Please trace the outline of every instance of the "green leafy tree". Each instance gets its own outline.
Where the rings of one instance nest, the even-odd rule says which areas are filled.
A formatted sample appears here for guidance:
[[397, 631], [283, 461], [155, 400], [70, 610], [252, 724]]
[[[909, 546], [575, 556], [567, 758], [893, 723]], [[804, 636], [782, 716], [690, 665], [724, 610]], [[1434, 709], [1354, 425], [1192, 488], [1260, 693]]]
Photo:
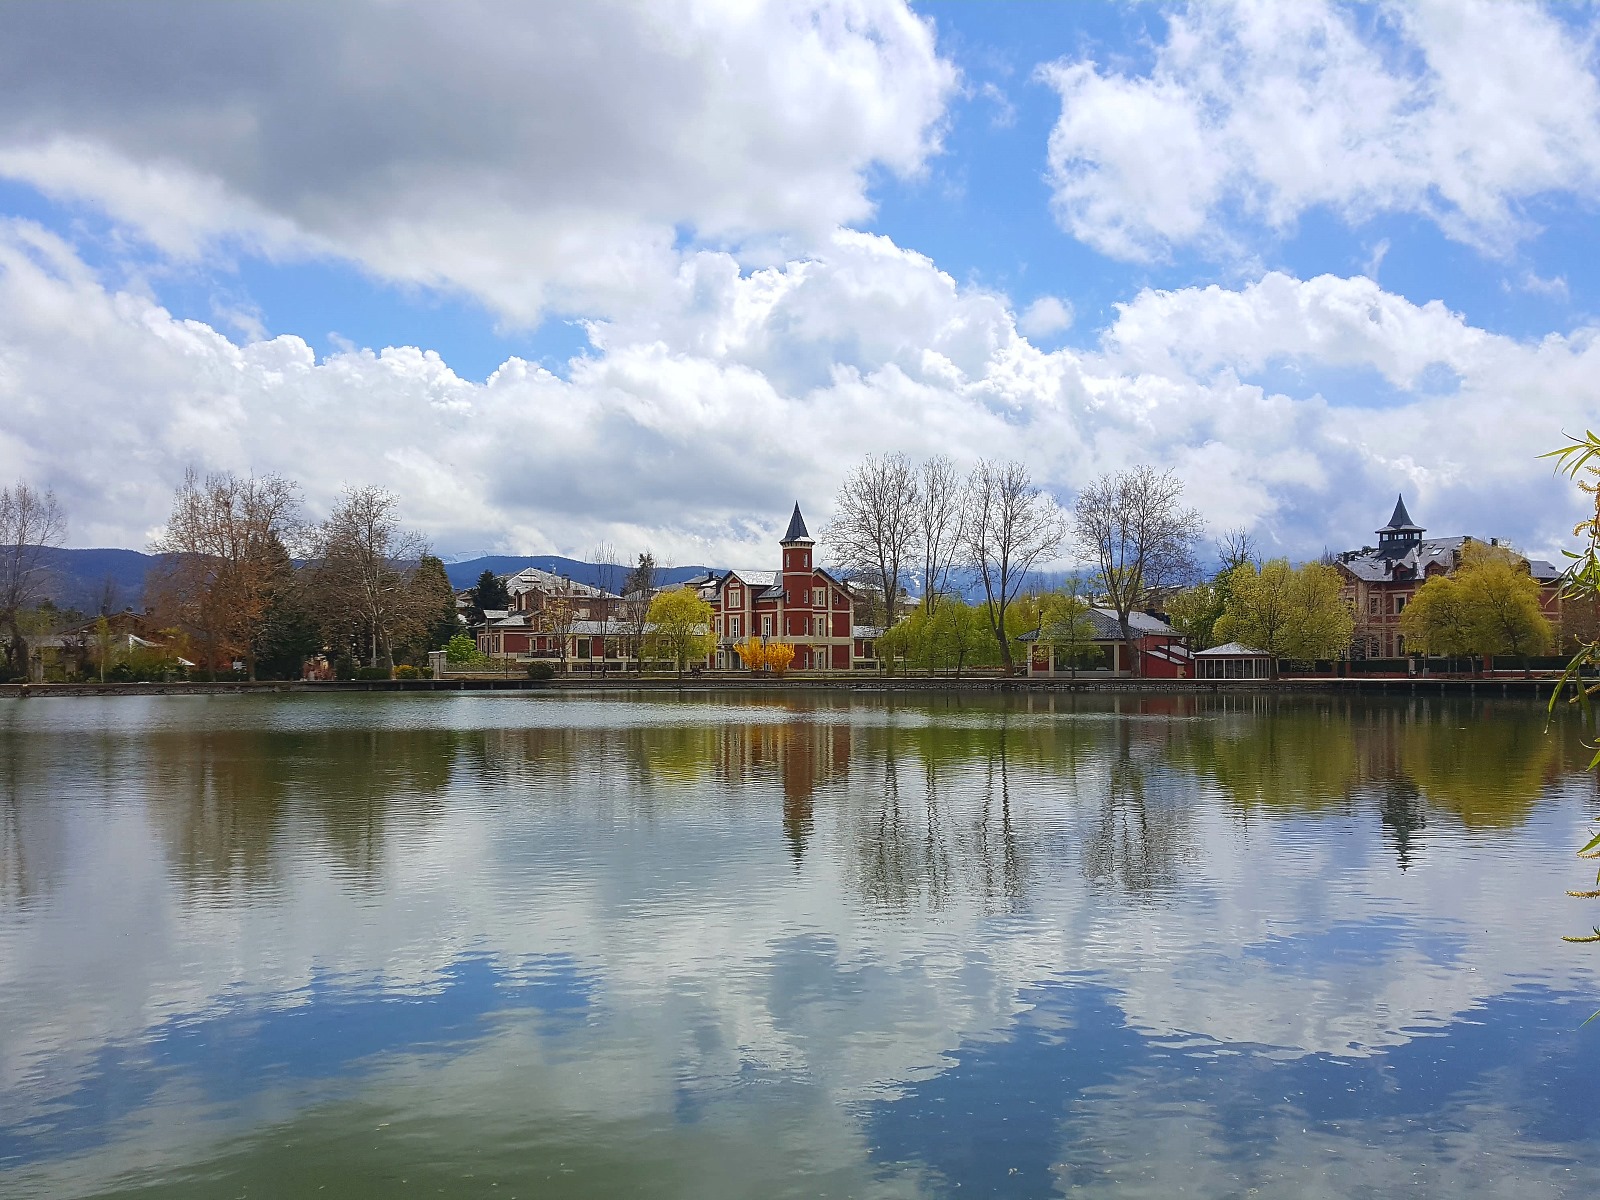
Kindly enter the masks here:
[[992, 634], [996, 624], [986, 606], [976, 606], [951, 599], [936, 609], [930, 624], [930, 654], [937, 654], [943, 665], [954, 668], [956, 677], [960, 678], [963, 670], [969, 667], [994, 665], [999, 659], [997, 653], [998, 646]]
[[1091, 614], [1086, 583], [1074, 575], [1063, 589], [1048, 594], [1043, 598], [1040, 608], [1038, 629], [1041, 637], [1048, 637], [1053, 646], [1054, 666], [1065, 666], [1074, 678], [1079, 667], [1091, 665], [1102, 658], [1104, 652], [1095, 640], [1096, 629]]
[[[1218, 644], [1215, 634], [1215, 625], [1226, 609], [1227, 591], [1215, 582], [1204, 582], [1175, 593], [1166, 601], [1166, 611], [1169, 622], [1176, 631], [1183, 635], [1192, 649], [1201, 650], [1210, 648]], [[1226, 578], [1225, 573], [1218, 578]]]
[[1336, 568], [1313, 562], [1296, 569], [1280, 557], [1258, 567], [1247, 561], [1230, 571], [1230, 593], [1225, 610], [1214, 626], [1217, 643], [1234, 641], [1270, 654], [1274, 679], [1279, 658], [1307, 661], [1336, 655], [1348, 645], [1354, 626], [1353, 615], [1340, 596], [1341, 580]]
[[704, 659], [715, 651], [715, 638], [712, 632], [713, 613], [710, 605], [690, 588], [678, 588], [659, 593], [652, 601], [647, 614], [646, 651], [651, 657], [668, 659], [674, 663], [680, 680], [691, 662]]
[[1487, 655], [1504, 655], [1523, 659], [1548, 649], [1554, 639], [1554, 628], [1542, 611], [1539, 584], [1529, 575], [1526, 560], [1504, 548], [1473, 542], [1463, 549], [1463, 563], [1455, 575], [1466, 605], [1479, 632], [1480, 651]]
[[1476, 653], [1476, 631], [1459, 582], [1449, 576], [1440, 576], [1429, 580], [1412, 596], [1401, 616], [1400, 629], [1408, 646], [1430, 655], [1450, 657], [1466, 657]]
[[[1582, 438], [1575, 438], [1542, 456], [1554, 460], [1558, 470], [1570, 477], [1593, 502], [1589, 517], [1575, 526], [1573, 533], [1584, 540], [1580, 552], [1567, 552], [1571, 561], [1563, 577], [1562, 602], [1600, 600], [1600, 436], [1587, 430]], [[1590, 717], [1592, 700], [1600, 685], [1593, 681], [1593, 673], [1600, 668], [1600, 640], [1589, 640], [1579, 646], [1553, 689], [1549, 703], [1551, 711], [1564, 694], [1581, 707], [1586, 718]], [[1600, 834], [1596, 834], [1577, 853], [1587, 859], [1600, 859]], [[1565, 937], [1568, 942], [1600, 942], [1600, 926], [1595, 926], [1591, 935]], [[1568, 893], [1582, 898], [1600, 898], [1600, 887], [1593, 890]], [[1600, 766], [1600, 744], [1596, 745], [1588, 769]], [[1595, 881], [1600, 885], [1600, 872]]]
[[1463, 547], [1461, 564], [1453, 575], [1433, 578], [1425, 583], [1407, 605], [1401, 619], [1401, 629], [1408, 643], [1428, 653], [1451, 656], [1504, 655], [1522, 657], [1547, 649], [1554, 637], [1554, 628], [1542, 613], [1539, 585], [1531, 578], [1523, 558], [1503, 548], [1470, 541]]

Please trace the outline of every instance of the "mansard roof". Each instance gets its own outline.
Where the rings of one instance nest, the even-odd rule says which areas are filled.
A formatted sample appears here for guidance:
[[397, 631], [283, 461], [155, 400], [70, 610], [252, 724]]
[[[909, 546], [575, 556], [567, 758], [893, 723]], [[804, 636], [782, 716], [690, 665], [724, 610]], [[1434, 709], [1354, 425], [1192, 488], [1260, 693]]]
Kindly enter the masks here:
[[786, 544], [812, 541], [808, 532], [798, 503], [796, 503], [787, 529], [779, 544]]
[[1436, 565], [1448, 572], [1454, 570], [1463, 544], [1469, 539], [1464, 536], [1429, 539], [1410, 544], [1400, 554], [1386, 553], [1367, 548], [1338, 555], [1338, 563], [1352, 575], [1367, 582], [1404, 582], [1423, 576], [1429, 567]]
[[1386, 533], [1414, 532], [1419, 533], [1423, 532], [1423, 527], [1416, 525], [1409, 516], [1403, 501], [1403, 495], [1400, 495], [1388, 525], [1376, 531], [1381, 534]]

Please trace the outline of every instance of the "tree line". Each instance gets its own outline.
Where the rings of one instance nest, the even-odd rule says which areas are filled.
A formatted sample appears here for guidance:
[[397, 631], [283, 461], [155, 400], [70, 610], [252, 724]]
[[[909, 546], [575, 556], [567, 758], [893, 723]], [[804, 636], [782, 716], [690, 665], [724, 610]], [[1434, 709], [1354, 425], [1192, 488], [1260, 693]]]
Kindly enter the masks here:
[[[1172, 474], [1145, 466], [1101, 475], [1084, 488], [1070, 511], [1064, 511], [1019, 461], [981, 461], [965, 476], [943, 455], [915, 465], [901, 453], [867, 457], [848, 474], [836, 497], [834, 517], [821, 533], [833, 561], [850, 577], [870, 585], [883, 626], [896, 625], [905, 578], [914, 577], [920, 588], [920, 616], [895, 636], [928, 645], [917, 653], [954, 655], [957, 667], [990, 649], [1007, 671], [1013, 667], [1014, 607], [1036, 584], [1036, 569], [1068, 545], [1089, 565], [1088, 584], [1034, 605], [1035, 617], [1050, 606], [1055, 620], [1083, 621], [1091, 592], [1115, 612], [1123, 642], [1133, 649], [1131, 618], [1154, 589], [1189, 580], [1195, 569], [1194, 550], [1203, 526], [1198, 512], [1182, 503], [1183, 484]], [[957, 575], [969, 579], [984, 598], [973, 614], [964, 614], [949, 584]], [[975, 621], [988, 631], [984, 648], [972, 637]], [[948, 603], [952, 611], [941, 620], [940, 608]]]
[[177, 489], [168, 523], [150, 547], [161, 559], [147, 581], [147, 606], [155, 623], [178, 631], [196, 652], [202, 671], [228, 670], [235, 661], [250, 680], [261, 673], [298, 678], [304, 658], [323, 651], [336, 661], [378, 669], [423, 662], [428, 651], [444, 646], [459, 627], [454, 593], [442, 564], [419, 534], [401, 526], [396, 497], [380, 487], [347, 487], [322, 523], [305, 520], [298, 484], [277, 475], [240, 477], [227, 472], [199, 476], [191, 470]]
[[[1361, 617], [1343, 597], [1344, 579], [1329, 557], [1297, 566], [1281, 557], [1263, 561], [1247, 531], [1228, 530], [1216, 544], [1217, 571], [1203, 579], [1195, 556], [1204, 522], [1183, 500], [1183, 485], [1173, 474], [1145, 466], [1100, 475], [1081, 490], [1070, 510], [1060, 508], [1019, 462], [980, 462], [965, 478], [942, 456], [915, 465], [899, 453], [865, 458], [844, 479], [822, 538], [833, 560], [848, 576], [869, 586], [886, 632], [881, 644], [888, 655], [931, 670], [997, 665], [1011, 671], [1019, 637], [1047, 629], [1070, 669], [1098, 657], [1087, 615], [1091, 605], [1110, 609], [1134, 660], [1133, 612], [1160, 610], [1197, 651], [1233, 641], [1270, 654], [1275, 675], [1279, 660], [1309, 662], [1365, 652]], [[1435, 656], [1528, 656], [1548, 650], [1556, 633], [1542, 611], [1540, 590], [1521, 557], [1509, 549], [1468, 540], [1452, 574], [1426, 581], [1401, 616], [1399, 627], [1409, 648]], [[1065, 549], [1085, 565], [1056, 589], [1040, 590], [1035, 569]], [[922, 589], [916, 610], [904, 614], [899, 602], [907, 579]], [[950, 582], [959, 577], [982, 597], [968, 606]]]
[[[241, 673], [247, 677], [299, 678], [306, 658], [324, 652], [345, 671], [421, 663], [459, 628], [454, 594], [441, 560], [431, 554], [423, 537], [401, 525], [396, 497], [379, 487], [347, 488], [323, 522], [305, 519], [299, 485], [279, 475], [247, 476], [189, 471], [176, 490], [167, 524], [149, 547], [159, 560], [146, 579], [146, 620], [166, 646], [159, 667], [169, 671], [181, 656], [202, 676]], [[46, 554], [63, 543], [67, 521], [53, 493], [19, 484], [0, 490], [0, 672], [11, 678], [27, 677], [30, 636], [56, 631], [43, 626], [51, 615]], [[109, 613], [102, 612], [83, 649], [99, 655], [102, 674], [109, 656]]]

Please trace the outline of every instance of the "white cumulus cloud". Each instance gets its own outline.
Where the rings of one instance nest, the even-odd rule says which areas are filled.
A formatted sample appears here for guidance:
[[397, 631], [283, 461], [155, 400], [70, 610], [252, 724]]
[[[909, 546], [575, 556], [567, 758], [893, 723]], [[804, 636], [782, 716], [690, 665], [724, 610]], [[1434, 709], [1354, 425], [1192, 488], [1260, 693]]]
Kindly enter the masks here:
[[1502, 253], [1530, 230], [1527, 201], [1551, 193], [1585, 195], [1600, 181], [1600, 96], [1589, 41], [1534, 4], [1447, 0], [1370, 7], [1321, 2], [1278, 4], [1236, 0], [1188, 6], [1172, 15], [1148, 71], [1131, 73], [1067, 58], [1040, 69], [1061, 97], [1061, 114], [1049, 137], [1048, 160], [1055, 210], [1064, 229], [1107, 254], [1128, 259], [1156, 258], [1178, 244], [1226, 255], [1246, 226], [1284, 230], [1308, 209], [1324, 207], [1355, 223], [1377, 212], [1408, 212], [1433, 220], [1452, 238]]
[[1063, 332], [1072, 326], [1075, 316], [1071, 302], [1055, 296], [1046, 295], [1037, 298], [1024, 310], [1019, 319], [1019, 329], [1030, 338], [1043, 338]]
[[24, 222], [0, 228], [0, 476], [55, 486], [71, 511], [73, 544], [141, 545], [162, 520], [185, 467], [281, 472], [304, 481], [312, 514], [326, 510], [342, 483], [387, 485], [441, 551], [584, 552], [602, 538], [686, 561], [762, 566], [795, 499], [820, 527], [842, 474], [866, 452], [1020, 457], [1064, 500], [1097, 472], [1145, 462], [1175, 469], [1214, 528], [1253, 524], [1286, 553], [1302, 556], [1368, 539], [1402, 489], [1414, 514], [1436, 532], [1508, 537], [1534, 550], [1563, 542], [1579, 499], [1535, 456], [1591, 417], [1600, 395], [1600, 351], [1589, 328], [1527, 342], [1483, 331], [1438, 304], [1415, 305], [1363, 278], [1266, 276], [1240, 289], [1145, 290], [1126, 303], [1094, 349], [1045, 351], [1030, 342], [1006, 296], [965, 286], [885, 237], [838, 230], [814, 255], [747, 272], [723, 252], [692, 253], [653, 312], [590, 326], [593, 344], [560, 375], [513, 358], [480, 385], [458, 377], [436, 353], [417, 348], [352, 349], [320, 359], [296, 336], [239, 342], [200, 322], [177, 320], [147, 297], [108, 286], [57, 237]]
[[724, 244], [793, 239], [801, 246], [871, 212], [865, 181], [874, 168], [915, 175], [938, 146], [945, 103], [957, 85], [956, 69], [937, 54], [931, 28], [898, 0], [733, 3], [726, 0], [438, 5], [401, 0], [389, 4], [128, 6], [21, 6], [9, 13], [0, 53], [0, 173], [60, 196], [92, 201], [170, 254], [192, 256], [235, 245], [255, 254], [340, 256], [387, 280], [461, 290], [511, 322], [533, 322], [550, 306], [586, 313], [634, 302], [672, 272], [684, 237]]

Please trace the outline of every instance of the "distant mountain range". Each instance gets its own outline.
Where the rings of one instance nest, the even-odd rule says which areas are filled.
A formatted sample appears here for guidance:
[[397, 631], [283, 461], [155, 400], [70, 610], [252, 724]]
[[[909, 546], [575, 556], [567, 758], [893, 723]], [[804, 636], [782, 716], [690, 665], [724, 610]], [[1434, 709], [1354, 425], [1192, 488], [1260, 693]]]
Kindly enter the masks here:
[[[593, 564], [560, 556], [514, 556], [490, 555], [446, 564], [445, 571], [452, 584], [458, 590], [474, 586], [484, 570], [491, 570], [497, 575], [507, 575], [531, 567], [550, 572], [590, 586], [606, 586], [613, 590], [621, 587], [632, 567], [624, 565]], [[702, 565], [657, 568], [657, 584], [676, 583], [714, 569]]]
[[156, 561], [156, 556], [125, 549], [68, 549], [46, 548], [40, 558], [50, 573], [48, 596], [58, 607], [92, 613], [103, 610], [113, 612], [126, 608], [143, 609], [146, 576]]
[[[118, 611], [124, 608], [143, 609], [145, 578], [158, 556], [127, 549], [46, 549], [45, 562], [52, 572], [51, 599], [60, 608], [75, 608], [83, 612]], [[487, 555], [445, 564], [445, 571], [453, 587], [459, 590], [473, 586], [485, 569], [504, 576], [531, 566], [593, 586], [620, 587], [630, 568], [625, 565], [595, 564], [554, 555], [526, 556]], [[657, 569], [657, 583], [675, 583], [715, 569], [700, 564]], [[1057, 587], [1063, 577], [1059, 572], [1038, 572], [1029, 574], [1030, 586]], [[981, 589], [970, 582], [957, 588], [969, 600], [981, 599]]]
[[[42, 560], [52, 574], [47, 595], [60, 608], [89, 612], [143, 609], [146, 576], [157, 561], [156, 555], [125, 549], [45, 549]], [[485, 556], [446, 564], [446, 573], [455, 589], [472, 587], [486, 568], [502, 576], [533, 566], [593, 586], [620, 586], [630, 568], [626, 566], [604, 566], [558, 556]], [[658, 569], [658, 582], [674, 583], [708, 571], [706, 566], [695, 565]]]

